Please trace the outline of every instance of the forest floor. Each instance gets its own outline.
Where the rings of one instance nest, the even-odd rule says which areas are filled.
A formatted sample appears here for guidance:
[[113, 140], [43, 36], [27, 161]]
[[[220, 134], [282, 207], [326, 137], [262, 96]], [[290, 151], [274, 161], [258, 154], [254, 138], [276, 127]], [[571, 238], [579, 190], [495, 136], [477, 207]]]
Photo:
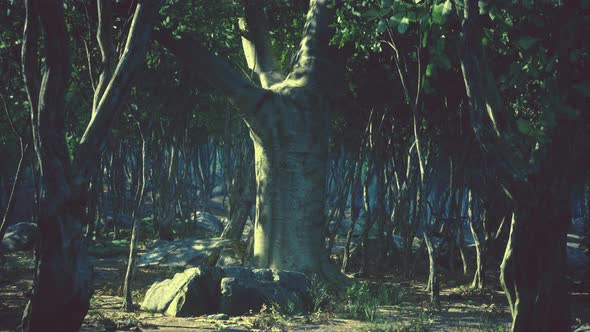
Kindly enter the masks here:
[[[82, 327], [82, 331], [282, 331], [469, 331], [508, 331], [511, 318], [506, 299], [493, 273], [488, 276], [489, 288], [485, 293], [472, 292], [467, 289], [471, 279], [460, 275], [452, 277], [446, 273], [441, 285], [441, 307], [435, 308], [429, 305], [428, 295], [424, 290], [426, 276], [420, 275], [409, 280], [393, 275], [361, 279], [378, 289], [390, 287], [398, 290], [399, 295], [394, 305], [380, 305], [369, 315], [360, 320], [351, 319], [350, 315], [340, 310], [342, 303], [329, 303], [327, 310], [304, 316], [283, 315], [271, 307], [257, 314], [223, 319], [216, 315], [188, 318], [167, 317], [161, 314], [139, 311], [132, 313], [122, 312], [122, 286], [126, 270], [127, 254], [123, 252], [111, 257], [93, 259], [95, 274], [95, 290], [90, 309]], [[31, 288], [33, 272], [33, 255], [30, 251], [6, 255], [4, 263], [0, 265], [0, 331], [15, 331], [23, 312]], [[152, 283], [171, 277], [183, 269], [150, 267], [137, 269], [134, 284], [133, 300], [137, 307]], [[571, 292], [573, 323], [590, 323], [590, 292]], [[213, 200], [211, 209], [219, 218], [223, 212], [220, 201]]]
[[[442, 307], [435, 310], [427, 306], [427, 294], [423, 291], [424, 283], [420, 281], [405, 282], [391, 276], [378, 279], [372, 278], [364, 281], [381, 285], [392, 285], [403, 290], [403, 297], [397, 305], [381, 305], [371, 321], [361, 321], [343, 318], [337, 313], [330, 312], [313, 314], [308, 316], [286, 316], [271, 310], [249, 316], [231, 317], [226, 320], [219, 320], [212, 316], [189, 318], [175, 318], [147, 312], [126, 313], [121, 311], [122, 301], [122, 286], [127, 259], [122, 255], [118, 257], [95, 259], [95, 292], [91, 302], [91, 307], [84, 324], [82, 331], [137, 331], [240, 331], [263, 330], [292, 331], [502, 331], [508, 330], [510, 318], [505, 298], [500, 290], [491, 291], [484, 295], [464, 293], [461, 287], [449, 288], [444, 286], [441, 293]], [[14, 331], [21, 317], [32, 282], [33, 258], [31, 253], [7, 254], [5, 263], [0, 269], [0, 331]], [[179, 270], [171, 269], [139, 268], [135, 279], [136, 290], [133, 294], [135, 304], [141, 303], [144, 294], [153, 282], [171, 277]]]
[[[492, 285], [485, 295], [466, 291], [467, 278], [441, 285], [441, 308], [432, 308], [428, 304], [424, 281], [419, 278], [408, 282], [394, 276], [364, 279], [368, 283], [375, 283], [380, 287], [392, 286], [402, 290], [403, 296], [397, 304], [380, 306], [374, 316], [364, 321], [348, 319], [337, 311], [311, 314], [307, 316], [287, 316], [270, 309], [256, 315], [234, 317], [224, 320], [217, 319], [214, 315], [190, 318], [177, 318], [164, 316], [160, 314], [138, 311], [134, 313], [122, 312], [122, 285], [126, 264], [126, 257], [122, 255], [116, 257], [92, 259], [95, 266], [95, 292], [82, 331], [265, 331], [451, 331], [509, 331], [510, 316], [505, 297], [498, 285]], [[32, 282], [33, 257], [31, 252], [6, 255], [4, 264], [0, 268], [0, 331], [14, 331], [23, 312]], [[171, 277], [180, 270], [169, 268], [139, 268], [136, 275], [133, 299], [135, 304], [141, 303], [143, 296], [153, 282]], [[590, 297], [586, 294], [572, 294], [574, 322], [590, 322]], [[455, 287], [448, 286], [456, 283]]]

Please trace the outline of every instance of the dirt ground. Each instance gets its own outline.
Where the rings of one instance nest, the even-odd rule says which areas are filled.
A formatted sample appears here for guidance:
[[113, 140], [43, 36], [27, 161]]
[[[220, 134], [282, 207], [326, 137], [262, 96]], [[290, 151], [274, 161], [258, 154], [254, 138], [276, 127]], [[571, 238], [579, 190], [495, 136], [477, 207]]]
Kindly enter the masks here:
[[[427, 298], [423, 290], [424, 284], [420, 281], [411, 283], [400, 281], [392, 277], [385, 277], [379, 280], [371, 279], [366, 281], [394, 284], [405, 289], [405, 300], [397, 306], [380, 306], [376, 320], [372, 322], [364, 322], [338, 318], [330, 313], [308, 316], [285, 317], [280, 315], [262, 314], [250, 316], [232, 317], [226, 320], [219, 320], [212, 317], [176, 318], [148, 312], [125, 313], [120, 310], [122, 303], [122, 284], [126, 263], [125, 256], [95, 259], [95, 293], [91, 303], [91, 307], [81, 331], [136, 331], [249, 331], [274, 327], [274, 330], [297, 331], [365, 331], [394, 330], [405, 326], [407, 331], [504, 331], [508, 326], [510, 317], [503, 294], [499, 291], [494, 291], [487, 295], [461, 294], [460, 289], [442, 288], [442, 308], [435, 310], [428, 309], [425, 305]], [[31, 253], [6, 255], [6, 261], [0, 269], [0, 331], [14, 331], [20, 319], [32, 281], [33, 258]], [[178, 270], [168, 268], [162, 269], [140, 268], [135, 279], [134, 303], [141, 303], [143, 295], [153, 282], [172, 277]]]
[[[394, 276], [386, 276], [363, 280], [380, 285], [392, 285], [404, 291], [403, 299], [397, 305], [381, 306], [372, 322], [343, 319], [341, 315], [328, 311], [305, 316], [284, 316], [275, 312], [265, 312], [251, 316], [229, 317], [225, 321], [213, 316], [186, 318], [176, 318], [138, 310], [134, 313], [122, 313], [122, 289], [127, 259], [125, 253], [114, 257], [93, 259], [95, 275], [95, 290], [90, 309], [83, 324], [82, 331], [258, 331], [408, 331], [509, 331], [510, 315], [505, 297], [497, 282], [498, 276], [491, 273], [488, 278], [490, 289], [484, 295], [466, 291], [469, 278], [460, 276], [452, 278], [445, 276], [441, 289], [441, 308], [433, 308], [428, 305], [428, 297], [424, 290], [425, 283], [424, 276], [407, 281]], [[6, 255], [0, 267], [0, 331], [15, 331], [30, 293], [33, 271], [33, 256], [31, 252]], [[138, 268], [135, 278], [133, 297], [134, 303], [139, 306], [145, 293], [154, 282], [169, 278], [181, 270], [172, 268]], [[573, 318], [573, 323], [590, 323], [590, 292], [576, 290], [571, 293]], [[212, 201], [211, 212], [220, 218], [224, 212], [219, 199]]]
[[[290, 317], [267, 313], [250, 316], [232, 317], [226, 320], [220, 320], [210, 316], [187, 318], [175, 318], [147, 312], [125, 313], [120, 310], [122, 303], [122, 283], [127, 259], [122, 255], [118, 257], [94, 259], [95, 271], [95, 293], [91, 303], [91, 307], [81, 331], [248, 331], [265, 330], [294, 331], [508, 331], [510, 316], [505, 298], [497, 285], [484, 295], [465, 292], [462, 286], [451, 288], [443, 284], [441, 294], [443, 307], [436, 309], [428, 308], [423, 280], [414, 280], [410, 283], [391, 276], [365, 281], [386, 284], [392, 284], [404, 289], [404, 300], [398, 305], [380, 307], [376, 319], [372, 322], [343, 319], [329, 313]], [[32, 282], [33, 262], [32, 252], [6, 255], [4, 264], [0, 268], [0, 331], [14, 331], [21, 317]], [[172, 277], [178, 270], [167, 268], [162, 269], [140, 268], [135, 279], [134, 303], [139, 304], [145, 292], [153, 282]], [[590, 322], [590, 295], [586, 293], [572, 293], [574, 316], [574, 322]], [[466, 281], [457, 280], [458, 285]]]

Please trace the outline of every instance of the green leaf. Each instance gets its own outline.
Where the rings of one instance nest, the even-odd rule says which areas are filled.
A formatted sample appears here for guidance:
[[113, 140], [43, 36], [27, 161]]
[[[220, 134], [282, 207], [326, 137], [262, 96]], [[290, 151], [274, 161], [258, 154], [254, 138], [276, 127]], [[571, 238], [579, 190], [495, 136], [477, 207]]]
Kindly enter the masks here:
[[398, 17], [394, 15], [389, 18], [389, 25], [393, 27], [394, 26], [398, 26], [400, 22], [400, 21], [399, 17]]
[[381, 3], [381, 7], [383, 8], [387, 8], [391, 7], [392, 3], [392, 0], [382, 0]]
[[378, 24], [377, 27], [377, 31], [378, 33], [382, 33], [386, 30], [387, 26], [387, 21], [386, 23], [385, 19], [381, 19]]
[[442, 11], [442, 15], [444, 16], [448, 16], [452, 11], [452, 4], [450, 0], [446, 0], [443, 6]]
[[446, 19], [446, 18], [443, 14], [443, 10], [444, 4], [436, 4], [433, 6], [432, 15], [432, 21], [437, 24], [441, 25], [445, 23]]
[[431, 77], [434, 71], [434, 65], [432, 64], [428, 64], [425, 71], [425, 75], [428, 77]]
[[376, 19], [376, 18], [380, 17], [380, 11], [376, 9], [370, 9], [362, 14], [363, 17], [369, 19], [369, 20]]
[[409, 19], [406, 17], [405, 17], [401, 19], [399, 24], [397, 28], [399, 33], [402, 34], [404, 34], [407, 30], [409, 26]]
[[539, 41], [538, 39], [530, 36], [522, 36], [518, 41], [519, 46], [523, 49], [526, 50], [530, 49], [533, 46]]
[[487, 13], [489, 9], [488, 7], [488, 3], [485, 1], [478, 1], [479, 13], [481, 15], [483, 15]]
[[517, 123], [518, 130], [522, 133], [526, 135], [531, 135], [532, 131], [533, 130], [529, 121], [525, 119], [519, 119], [515, 122]]
[[585, 80], [587, 81], [583, 81], [573, 86], [573, 88], [583, 95], [587, 97], [590, 97], [590, 80]]

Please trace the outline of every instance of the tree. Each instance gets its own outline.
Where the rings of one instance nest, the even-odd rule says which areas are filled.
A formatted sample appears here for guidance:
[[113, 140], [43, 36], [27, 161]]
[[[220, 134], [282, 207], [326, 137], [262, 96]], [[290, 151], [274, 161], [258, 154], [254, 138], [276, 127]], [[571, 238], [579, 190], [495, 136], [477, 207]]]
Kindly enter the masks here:
[[343, 80], [343, 61], [329, 44], [334, 9], [327, 0], [312, 0], [309, 4], [309, 9], [299, 49], [292, 68], [288, 75], [283, 74], [274, 59], [261, 1], [245, 1], [245, 19], [240, 22], [243, 29], [243, 47], [249, 68], [259, 77], [259, 86], [246, 79], [218, 57], [211, 54], [192, 37], [185, 35], [179, 40], [173, 38], [170, 32], [159, 32], [156, 38], [175, 55], [184, 66], [207, 80], [232, 99], [248, 124], [255, 151], [256, 190], [256, 212], [254, 236], [254, 262], [256, 266], [316, 273], [331, 279], [342, 274], [329, 264], [324, 253], [324, 210], [326, 167], [328, 151], [328, 113], [345, 91], [340, 84]]
[[[483, 32], [480, 13], [496, 9], [485, 3], [483, 8], [474, 0], [465, 0], [463, 4], [464, 9], [461, 40], [461, 66], [470, 107], [471, 124], [486, 160], [494, 167], [495, 175], [510, 198], [514, 207], [510, 235], [501, 269], [501, 281], [509, 302], [513, 318], [512, 331], [567, 331], [570, 327], [570, 318], [565, 270], [567, 228], [571, 219], [571, 205], [570, 198], [576, 165], [580, 157], [575, 151], [579, 144], [576, 135], [585, 121], [574, 121], [582, 99], [568, 89], [579, 84], [581, 77], [571, 69], [569, 50], [575, 47], [582, 36], [575, 27], [582, 20], [575, 14], [581, 12], [580, 4], [572, 2], [556, 3], [549, 2], [547, 6], [558, 13], [553, 13], [550, 17], [560, 18], [548, 25], [557, 29], [545, 32], [550, 45], [545, 51], [556, 55], [544, 65], [556, 65], [555, 70], [542, 77], [535, 77], [545, 81], [544, 86], [555, 88], [544, 92], [551, 97], [540, 102], [550, 104], [541, 113], [540, 119], [545, 122], [541, 131], [533, 131], [534, 127], [528, 119], [515, 119], [512, 113], [506, 111], [496, 81], [487, 61], [485, 48], [482, 44]], [[532, 59], [526, 52], [537, 40], [529, 35], [519, 40], [519, 48], [525, 52], [525, 62]], [[541, 148], [531, 149], [526, 145], [532, 139]], [[521, 24], [528, 24], [526, 17]], [[525, 4], [523, 9], [532, 9]], [[552, 121], [546, 121], [550, 115]]]
[[[95, 91], [95, 102], [90, 120], [76, 152], [72, 159], [67, 148], [65, 130], [65, 98], [70, 78], [70, 58], [63, 0], [27, 0], [26, 5], [26, 21], [23, 35], [22, 52], [23, 72], [31, 113], [35, 152], [41, 171], [41, 212], [38, 223], [41, 235], [38, 247], [33, 292], [23, 316], [22, 329], [28, 331], [78, 331], [87, 312], [92, 291], [92, 269], [88, 259], [83, 228], [86, 218], [87, 192], [89, 180], [98, 170], [100, 154], [117, 112], [125, 101], [129, 92], [133, 75], [142, 64], [148, 47], [154, 19], [161, 1], [141, 1], [136, 6], [125, 47], [115, 67], [111, 52], [103, 52], [103, 69], [101, 80]], [[98, 1], [99, 24], [97, 38], [102, 46], [112, 42], [110, 18], [112, 14], [111, 1]], [[38, 43], [42, 31], [44, 40], [45, 62], [42, 79], [39, 78], [39, 61], [40, 51]]]

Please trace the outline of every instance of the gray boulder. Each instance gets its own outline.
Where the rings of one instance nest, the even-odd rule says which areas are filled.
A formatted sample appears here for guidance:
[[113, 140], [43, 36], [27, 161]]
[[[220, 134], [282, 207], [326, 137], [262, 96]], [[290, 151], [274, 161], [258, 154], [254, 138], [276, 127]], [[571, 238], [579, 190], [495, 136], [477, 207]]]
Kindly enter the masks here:
[[586, 324], [581, 324], [573, 326], [572, 329], [573, 332], [590, 332], [590, 323], [584, 323]]
[[225, 246], [230, 244], [229, 240], [213, 239], [187, 239], [172, 241], [163, 241], [150, 245], [151, 250], [140, 256], [137, 261], [137, 266], [141, 267], [148, 266], [192, 267], [203, 265], [211, 265], [210, 259], [214, 257], [216, 252]]
[[580, 277], [586, 274], [590, 269], [590, 256], [588, 256], [580, 245], [576, 243], [568, 242], [566, 250], [567, 255], [566, 258], [567, 268], [570, 275], [573, 276]]
[[34, 223], [26, 222], [21, 222], [8, 227], [0, 245], [0, 251], [5, 252], [25, 251], [34, 249], [35, 244], [39, 236], [38, 226]]
[[304, 274], [296, 272], [261, 269], [254, 270], [241, 267], [227, 267], [223, 268], [215, 267], [199, 267], [188, 269], [170, 279], [155, 283], [149, 289], [141, 306], [142, 310], [163, 313], [170, 316], [183, 317], [217, 313], [222, 313], [228, 315], [239, 315], [260, 310], [263, 304], [269, 306], [276, 305], [282, 308], [297, 311], [305, 311], [311, 307], [310, 284], [307, 278]]
[[269, 306], [276, 305], [284, 309], [299, 311], [304, 311], [308, 309], [310, 305], [309, 282], [305, 275], [297, 272], [262, 269], [253, 270], [236, 268], [230, 270], [226, 268], [226, 277], [221, 280], [221, 297], [220, 312], [230, 315], [241, 315], [253, 311], [259, 311], [263, 304]]
[[197, 227], [201, 228], [218, 235], [223, 231], [224, 227], [220, 220], [212, 214], [202, 211], [197, 211], [195, 216], [196, 222]]
[[207, 314], [212, 314], [218, 311], [220, 300], [220, 282], [224, 272], [220, 268], [214, 267], [198, 267], [188, 269], [181, 273], [176, 274], [172, 279], [168, 279], [160, 282], [154, 283], [148, 291], [142, 304], [141, 309], [147, 311], [162, 312], [168, 316], [179, 317], [184, 317], [197, 316]]
[[224, 195], [225, 191], [225, 189], [224, 185], [219, 185], [215, 187], [214, 187], [211, 193], [212, 196], [220, 196]]

